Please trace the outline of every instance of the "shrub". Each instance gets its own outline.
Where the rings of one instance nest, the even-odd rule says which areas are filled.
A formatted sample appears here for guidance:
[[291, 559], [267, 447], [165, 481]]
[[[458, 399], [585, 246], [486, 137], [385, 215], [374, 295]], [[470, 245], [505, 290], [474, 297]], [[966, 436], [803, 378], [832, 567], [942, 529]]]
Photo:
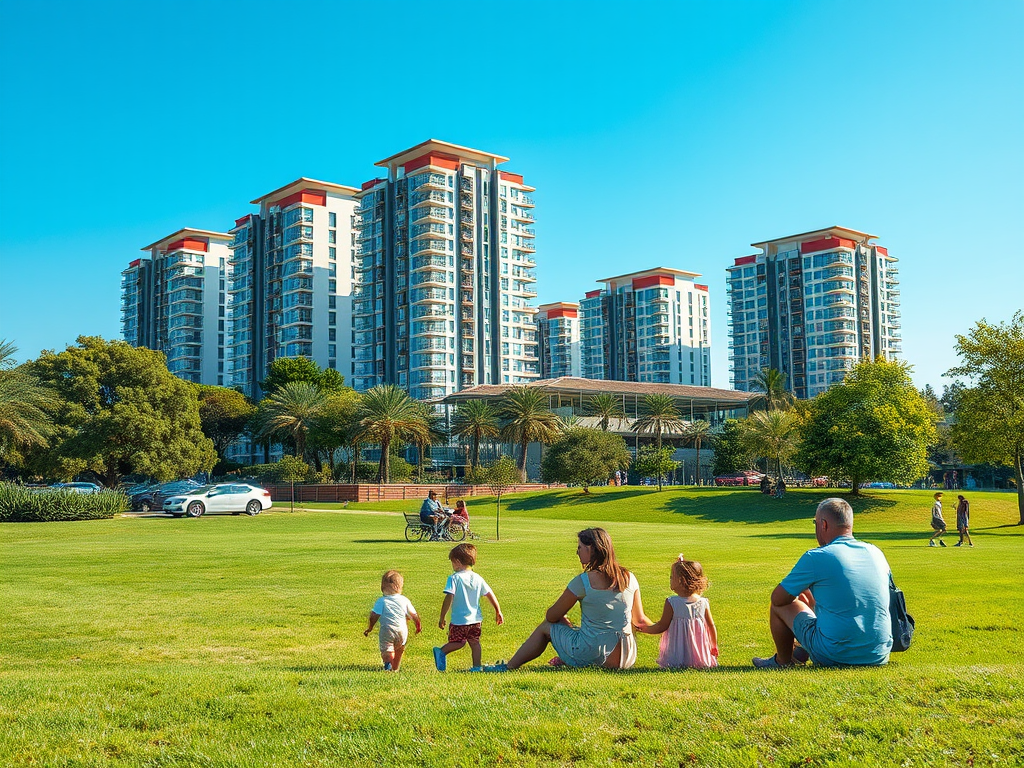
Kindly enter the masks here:
[[127, 496], [119, 491], [104, 490], [96, 494], [82, 494], [56, 489], [34, 490], [8, 483], [0, 483], [0, 522], [52, 522], [111, 518], [116, 514], [130, 511], [130, 502]]

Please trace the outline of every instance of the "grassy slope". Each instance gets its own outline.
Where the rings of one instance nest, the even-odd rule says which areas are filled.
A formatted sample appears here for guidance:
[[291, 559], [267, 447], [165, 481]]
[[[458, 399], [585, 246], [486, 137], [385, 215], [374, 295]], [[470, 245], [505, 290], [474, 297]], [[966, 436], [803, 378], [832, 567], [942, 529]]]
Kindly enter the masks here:
[[[0, 617], [0, 764], [214, 766], [388, 764], [454, 764], [461, 756], [478, 753], [483, 764], [614, 763], [724, 765], [790, 764], [973, 765], [1024, 763], [1018, 735], [1024, 730], [1024, 668], [1019, 660], [1024, 602], [1020, 564], [1023, 546], [1012, 495], [971, 494], [977, 546], [973, 549], [927, 549], [928, 493], [879, 492], [859, 503], [858, 534], [883, 548], [919, 622], [915, 647], [883, 669], [754, 672], [749, 656], [768, 652], [766, 595], [813, 538], [809, 517], [821, 492], [794, 492], [780, 502], [746, 491], [650, 491], [626, 488], [583, 497], [575, 490], [511, 498], [502, 513], [503, 540], [480, 542], [480, 570], [502, 601], [508, 622], [497, 629], [488, 614], [483, 639], [486, 659], [508, 658], [577, 569], [574, 534], [584, 522], [607, 521], [623, 561], [638, 574], [649, 613], [657, 616], [667, 591], [668, 565], [680, 550], [704, 562], [712, 581], [709, 593], [721, 637], [723, 669], [711, 674], [652, 672], [657, 640], [642, 636], [636, 672], [532, 670], [503, 676], [437, 675], [428, 650], [443, 637], [435, 622], [447, 566], [446, 546], [400, 542], [402, 521], [394, 516], [318, 513], [268, 514], [255, 518], [210, 517], [196, 521], [143, 518], [80, 523], [3, 526], [0, 553], [4, 576]], [[413, 639], [401, 675], [380, 674], [375, 640], [362, 638], [365, 617], [387, 566], [406, 573], [406, 593], [424, 615], [424, 635]], [[470, 500], [476, 529], [489, 536], [494, 522], [481, 502]], [[453, 670], [469, 666], [464, 652], [449, 659]]]

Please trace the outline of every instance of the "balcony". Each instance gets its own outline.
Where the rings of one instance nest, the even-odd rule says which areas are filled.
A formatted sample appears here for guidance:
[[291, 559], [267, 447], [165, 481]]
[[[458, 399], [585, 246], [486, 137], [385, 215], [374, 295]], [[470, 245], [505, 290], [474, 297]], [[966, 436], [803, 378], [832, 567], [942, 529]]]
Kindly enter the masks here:
[[411, 200], [411, 207], [415, 209], [426, 204], [436, 203], [438, 204], [447, 205], [447, 197], [441, 192], [417, 192], [412, 195]]
[[430, 252], [431, 253], [447, 253], [446, 245], [444, 240], [427, 239], [414, 241], [410, 251], [412, 255]]
[[471, 195], [466, 194], [462, 194], [460, 197], [460, 205], [463, 210], [472, 210], [474, 206], [473, 199]]
[[522, 207], [535, 207], [534, 199], [524, 194], [520, 194], [518, 198], [513, 198], [512, 201], [513, 205], [518, 205]]
[[437, 189], [443, 190], [447, 189], [447, 181], [446, 176], [440, 174], [430, 173], [427, 178], [416, 186], [413, 191]]

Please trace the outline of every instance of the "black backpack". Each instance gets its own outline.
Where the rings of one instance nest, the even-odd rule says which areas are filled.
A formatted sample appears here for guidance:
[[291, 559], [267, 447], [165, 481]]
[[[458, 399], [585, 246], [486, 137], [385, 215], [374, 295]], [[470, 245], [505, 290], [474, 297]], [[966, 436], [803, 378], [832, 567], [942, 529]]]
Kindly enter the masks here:
[[903, 652], [910, 648], [915, 627], [914, 618], [908, 613], [904, 593], [896, 587], [890, 571], [889, 578], [890, 602], [889, 607], [893, 643], [891, 652]]

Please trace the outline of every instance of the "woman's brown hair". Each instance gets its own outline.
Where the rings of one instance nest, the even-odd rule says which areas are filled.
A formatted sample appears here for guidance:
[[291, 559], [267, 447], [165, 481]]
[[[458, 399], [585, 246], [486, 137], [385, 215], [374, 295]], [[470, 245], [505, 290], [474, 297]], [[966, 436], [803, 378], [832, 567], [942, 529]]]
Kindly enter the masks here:
[[624, 591], [629, 583], [630, 572], [618, 564], [611, 539], [607, 531], [602, 528], [589, 528], [578, 533], [579, 542], [591, 548], [592, 552], [590, 562], [584, 566], [584, 571], [596, 571], [608, 577], [611, 582], [611, 588], [618, 592]]

